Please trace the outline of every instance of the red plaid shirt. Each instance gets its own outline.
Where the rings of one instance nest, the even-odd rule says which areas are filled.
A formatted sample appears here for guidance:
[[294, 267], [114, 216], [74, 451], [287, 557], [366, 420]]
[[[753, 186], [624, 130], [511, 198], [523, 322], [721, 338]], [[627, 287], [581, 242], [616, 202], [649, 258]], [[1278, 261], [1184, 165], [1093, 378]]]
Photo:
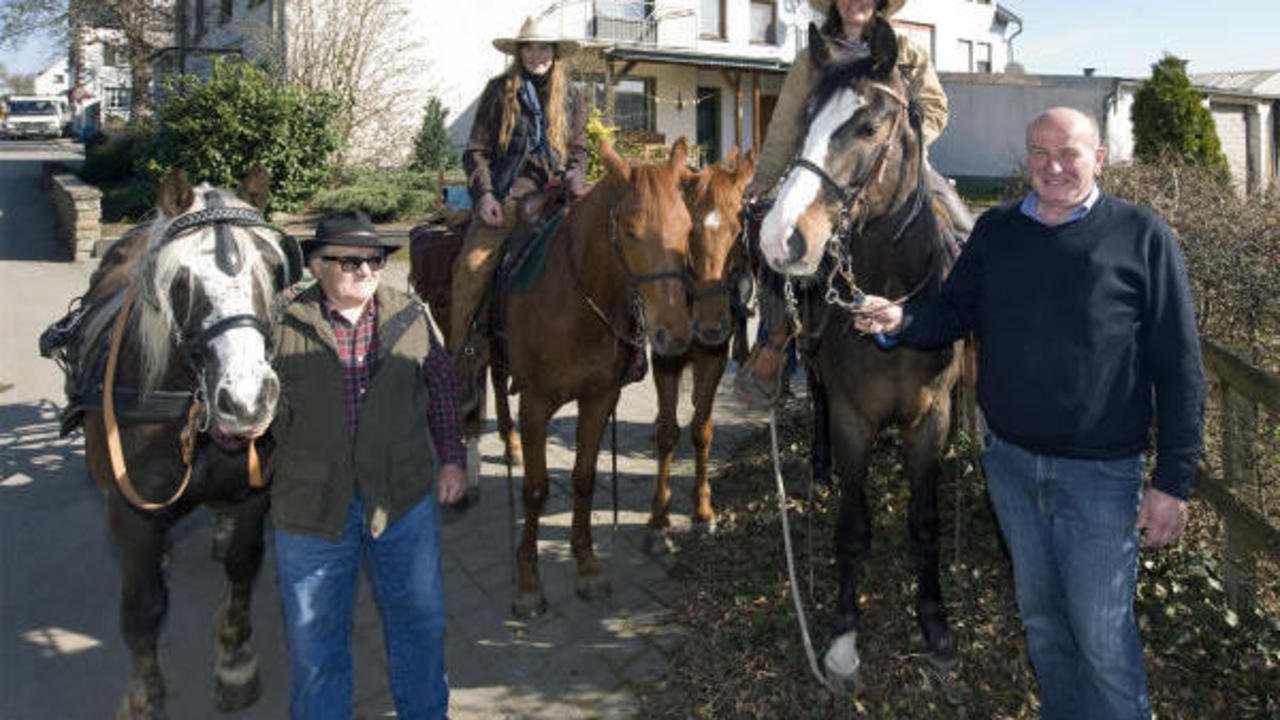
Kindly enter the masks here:
[[[357, 322], [352, 325], [326, 298], [322, 304], [323, 313], [329, 320], [335, 336], [339, 361], [343, 369], [344, 399], [349, 431], [354, 438], [363, 401], [372, 380], [372, 362], [378, 351], [376, 302], [369, 302]], [[430, 339], [429, 351], [422, 364], [422, 379], [429, 389], [430, 400], [428, 424], [441, 464], [454, 464], [465, 469], [466, 451], [462, 439], [462, 427], [458, 404], [459, 388], [457, 377], [448, 356], [433, 329], [428, 328]]]

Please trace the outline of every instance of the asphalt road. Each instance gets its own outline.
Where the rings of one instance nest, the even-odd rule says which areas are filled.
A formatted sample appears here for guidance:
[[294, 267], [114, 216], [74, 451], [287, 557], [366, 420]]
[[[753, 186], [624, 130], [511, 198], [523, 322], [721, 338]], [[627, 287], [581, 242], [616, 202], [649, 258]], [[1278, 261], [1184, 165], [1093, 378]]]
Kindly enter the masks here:
[[[43, 161], [78, 161], [77, 147], [66, 143], [0, 142], [0, 349], [0, 717], [4, 720], [97, 719], [110, 717], [128, 678], [130, 660], [118, 626], [119, 560], [106, 530], [103, 497], [86, 474], [81, 436], [58, 438], [57, 411], [64, 401], [60, 371], [35, 351], [39, 332], [63, 313], [70, 298], [84, 291], [95, 261], [69, 262], [53, 238], [51, 205], [40, 183]], [[441, 529], [449, 630], [445, 648], [451, 688], [450, 716], [457, 720], [500, 718], [628, 718], [637, 716], [636, 686], [665, 668], [667, 654], [684, 632], [670, 621], [680, 587], [667, 576], [665, 563], [642, 552], [655, 463], [650, 435], [657, 408], [650, 380], [626, 388], [618, 412], [620, 522], [617, 534], [609, 532], [607, 456], [601, 457], [594, 516], [598, 552], [612, 567], [613, 597], [587, 604], [573, 596], [573, 564], [568, 543], [575, 408], [570, 404], [551, 422], [548, 462], [552, 483], [539, 544], [541, 571], [551, 609], [546, 616], [526, 623], [512, 620], [508, 515], [501, 447], [492, 431], [481, 440], [483, 502], [460, 520]], [[211, 522], [208, 512], [198, 511], [178, 525], [172, 536], [169, 609], [161, 639], [161, 661], [168, 683], [168, 708], [174, 720], [278, 720], [287, 716], [287, 667], [271, 545], [251, 608], [263, 693], [258, 703], [244, 712], [223, 716], [214, 709], [211, 666], [213, 613], [224, 586], [220, 568], [210, 560]], [[361, 583], [353, 635], [356, 718], [393, 717], [380, 627], [367, 583]], [[725, 379], [718, 402], [713, 461], [724, 458], [735, 439], [758, 426], [763, 417], [734, 405]], [[692, 452], [686, 436], [677, 451], [672, 520], [687, 528]], [[406, 287], [403, 267], [392, 264], [384, 281]], [[679, 416], [683, 425], [690, 417], [687, 376]]]

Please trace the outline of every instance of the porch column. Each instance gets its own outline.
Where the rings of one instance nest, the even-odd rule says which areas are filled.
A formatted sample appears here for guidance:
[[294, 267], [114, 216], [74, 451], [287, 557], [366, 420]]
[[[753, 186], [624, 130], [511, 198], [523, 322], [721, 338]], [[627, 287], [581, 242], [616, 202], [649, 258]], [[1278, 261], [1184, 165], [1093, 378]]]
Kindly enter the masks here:
[[753, 107], [753, 124], [752, 147], [758, 151], [761, 145], [763, 129], [761, 119], [761, 88], [760, 75], [759, 71], [752, 70], [752, 81], [753, 95], [752, 99]]
[[727, 84], [734, 89], [734, 128], [735, 132], [734, 139], [735, 145], [740, 149], [742, 148], [744, 104], [742, 84], [742, 71], [731, 72], [721, 67], [720, 71]]
[[615, 105], [614, 82], [614, 66], [612, 60], [606, 59], [604, 65], [605, 101], [604, 118], [604, 122], [606, 126], [612, 127], [615, 125], [614, 121]]

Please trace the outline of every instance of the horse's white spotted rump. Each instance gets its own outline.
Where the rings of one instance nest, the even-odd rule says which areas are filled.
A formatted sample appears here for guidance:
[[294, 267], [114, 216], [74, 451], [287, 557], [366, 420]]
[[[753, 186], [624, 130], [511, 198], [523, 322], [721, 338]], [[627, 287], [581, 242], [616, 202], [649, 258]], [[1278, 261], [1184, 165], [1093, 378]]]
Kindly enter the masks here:
[[[787, 241], [795, 232], [801, 217], [818, 197], [822, 187], [822, 181], [816, 173], [802, 168], [794, 168], [785, 179], [774, 206], [763, 220], [760, 233], [760, 249], [766, 261], [776, 271], [789, 274], [808, 275], [816, 271], [822, 255], [825, 239], [811, 239], [807, 253], [795, 263], [790, 260]], [[825, 167], [832, 135], [864, 105], [865, 101], [851, 88], [841, 88], [828, 100], [810, 124], [800, 155], [804, 159], [820, 167]]]

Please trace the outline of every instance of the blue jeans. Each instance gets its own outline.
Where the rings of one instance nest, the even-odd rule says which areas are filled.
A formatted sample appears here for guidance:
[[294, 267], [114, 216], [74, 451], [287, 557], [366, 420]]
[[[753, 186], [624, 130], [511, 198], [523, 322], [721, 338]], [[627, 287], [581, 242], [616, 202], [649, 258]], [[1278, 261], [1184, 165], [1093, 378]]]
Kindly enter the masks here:
[[1144, 462], [1142, 454], [1115, 460], [1086, 460], [1036, 454], [993, 436], [983, 457], [989, 492], [1012, 560], [1017, 600], [1029, 652], [1040, 686], [1041, 719], [1133, 720], [1150, 718], [1151, 712], [1141, 642], [1133, 610], [1139, 538], [1135, 525], [1141, 497]]
[[399, 720], [443, 719], [447, 710], [448, 692], [443, 649], [445, 611], [440, 562], [440, 548], [434, 494], [389, 526], [376, 540], [364, 522], [362, 502], [358, 492], [349, 509], [339, 541], [275, 529], [275, 546], [290, 658], [290, 716], [295, 720], [350, 720], [353, 711], [351, 629], [361, 556], [367, 556], [387, 650], [391, 689]]

